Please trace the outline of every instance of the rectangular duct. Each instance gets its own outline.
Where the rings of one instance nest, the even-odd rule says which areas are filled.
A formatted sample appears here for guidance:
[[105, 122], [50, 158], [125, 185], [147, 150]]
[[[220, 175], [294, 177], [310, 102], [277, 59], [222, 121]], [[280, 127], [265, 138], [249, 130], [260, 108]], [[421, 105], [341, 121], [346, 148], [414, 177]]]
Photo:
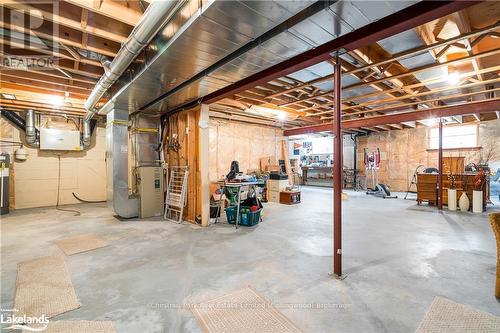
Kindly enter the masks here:
[[113, 109], [107, 115], [106, 141], [107, 143], [106, 160], [107, 164], [107, 195], [108, 203], [117, 215], [124, 218], [130, 218], [139, 216], [139, 198], [129, 194], [128, 173], [129, 175], [128, 150], [128, 124], [129, 114], [128, 110]]

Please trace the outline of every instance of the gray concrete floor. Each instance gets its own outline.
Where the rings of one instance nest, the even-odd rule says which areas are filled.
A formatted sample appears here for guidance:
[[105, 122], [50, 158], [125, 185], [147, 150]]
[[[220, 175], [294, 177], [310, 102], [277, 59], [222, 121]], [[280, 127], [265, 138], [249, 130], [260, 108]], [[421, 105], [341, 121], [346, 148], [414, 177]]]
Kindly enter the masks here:
[[[51, 208], [20, 210], [1, 218], [1, 308], [11, 308], [15, 291], [16, 263], [36, 257], [62, 253], [52, 242], [59, 238], [92, 232], [107, 238], [112, 246], [65, 258], [82, 307], [59, 316], [53, 320], [112, 320], [118, 333], [157, 332], [200, 332], [199, 328], [188, 310], [179, 308], [180, 304], [207, 300], [249, 285], [270, 300], [304, 332], [414, 332], [435, 296], [442, 296], [500, 316], [500, 305], [493, 296], [496, 264], [495, 243], [486, 215], [455, 212], [438, 212], [435, 208], [415, 205], [415, 201], [387, 200], [353, 192], [344, 204], [344, 281], [329, 277], [331, 265], [332, 197], [330, 189], [304, 188], [302, 204], [295, 206], [266, 204], [263, 223], [256, 227], [235, 229], [227, 224], [201, 228], [185, 224], [180, 225], [159, 221], [118, 221], [107, 207], [97, 204], [73, 205], [83, 213], [78, 218]], [[310, 309], [318, 303], [322, 308]]]

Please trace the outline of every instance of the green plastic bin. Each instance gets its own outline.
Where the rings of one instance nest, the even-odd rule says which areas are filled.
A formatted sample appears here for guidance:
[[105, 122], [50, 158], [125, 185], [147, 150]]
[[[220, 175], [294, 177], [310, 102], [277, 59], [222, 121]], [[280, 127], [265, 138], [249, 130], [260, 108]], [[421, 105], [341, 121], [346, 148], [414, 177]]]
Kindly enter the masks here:
[[[251, 211], [250, 207], [240, 206], [240, 219], [238, 225], [249, 226], [257, 225], [260, 221], [261, 214], [262, 208], [254, 212]], [[236, 222], [237, 210], [237, 206], [231, 206], [225, 209], [227, 220], [229, 224], [235, 224]]]
[[237, 206], [231, 206], [225, 209], [226, 215], [227, 220], [229, 224], [235, 224], [236, 222], [237, 210]]

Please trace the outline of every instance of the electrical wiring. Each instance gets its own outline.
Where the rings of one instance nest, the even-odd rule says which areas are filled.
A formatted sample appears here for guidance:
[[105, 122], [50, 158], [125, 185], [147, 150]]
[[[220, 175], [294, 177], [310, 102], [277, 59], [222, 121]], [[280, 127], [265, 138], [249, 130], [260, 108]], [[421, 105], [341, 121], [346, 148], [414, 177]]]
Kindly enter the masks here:
[[60, 211], [70, 212], [75, 213], [74, 216], [80, 216], [81, 214], [81, 212], [77, 210], [71, 209], [64, 209], [59, 207], [60, 199], [60, 195], [61, 175], [61, 154], [58, 154], [58, 177], [57, 196], [56, 209]]
[[104, 203], [108, 201], [105, 200], [86, 200], [82, 199], [79, 197], [73, 192], [72, 193], [73, 197], [78, 200], [84, 203]]

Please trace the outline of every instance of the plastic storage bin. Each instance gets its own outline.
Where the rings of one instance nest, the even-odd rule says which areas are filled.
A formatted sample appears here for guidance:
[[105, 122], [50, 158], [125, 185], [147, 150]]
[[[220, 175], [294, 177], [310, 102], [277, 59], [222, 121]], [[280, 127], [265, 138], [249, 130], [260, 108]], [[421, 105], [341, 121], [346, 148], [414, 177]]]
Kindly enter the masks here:
[[[251, 211], [250, 207], [240, 206], [240, 219], [238, 225], [249, 226], [257, 225], [260, 221], [261, 213], [262, 209], [258, 209], [257, 211], [253, 212]], [[225, 209], [227, 220], [229, 224], [235, 224], [236, 222], [237, 210], [237, 206], [231, 206]]]
[[245, 226], [252, 226], [258, 224], [260, 221], [260, 217], [262, 209], [258, 209], [257, 211], [253, 212], [251, 211], [250, 207], [241, 206], [240, 211], [240, 219], [239, 224]]

